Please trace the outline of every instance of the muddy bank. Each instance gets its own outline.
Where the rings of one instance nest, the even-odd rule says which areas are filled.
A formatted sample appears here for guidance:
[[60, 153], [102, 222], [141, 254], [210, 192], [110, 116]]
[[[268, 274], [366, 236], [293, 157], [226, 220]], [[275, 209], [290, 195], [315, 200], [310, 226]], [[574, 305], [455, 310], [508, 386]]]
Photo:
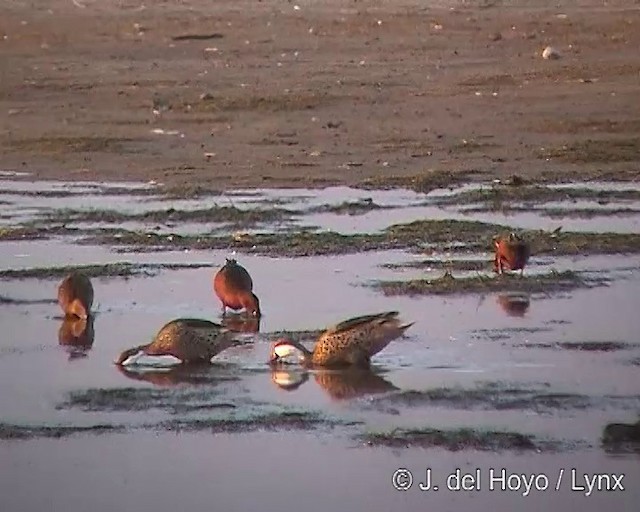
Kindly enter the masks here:
[[[514, 173], [538, 181], [638, 178], [637, 48], [640, 41], [635, 4], [619, 1], [603, 10], [599, 2], [561, 2], [552, 6], [517, 2], [504, 9], [502, 3], [470, 2], [432, 5], [408, 0], [385, 5], [367, 0], [350, 6], [332, 0], [295, 9], [286, 1], [247, 3], [228, 2], [153, 3], [142, 10], [121, 1], [79, 2], [48, 0], [41, 11], [24, 2], [7, 4], [0, 19], [5, 72], [0, 91], [7, 126], [0, 138], [5, 169], [31, 172], [38, 178], [81, 180], [153, 180], [173, 186], [194, 183], [206, 190], [243, 186], [323, 186], [339, 184], [374, 186], [410, 186], [421, 190], [454, 184], [461, 175], [506, 179]], [[548, 43], [559, 49], [561, 59], [545, 61], [540, 53]]]

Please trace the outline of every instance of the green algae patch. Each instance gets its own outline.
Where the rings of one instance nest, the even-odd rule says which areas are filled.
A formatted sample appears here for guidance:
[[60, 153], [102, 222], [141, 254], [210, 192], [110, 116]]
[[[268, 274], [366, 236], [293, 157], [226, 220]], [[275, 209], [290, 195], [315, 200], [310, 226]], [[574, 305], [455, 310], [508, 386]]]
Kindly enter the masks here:
[[613, 201], [640, 201], [640, 189], [635, 188], [604, 190], [596, 188], [589, 188], [587, 184], [581, 186], [557, 188], [538, 185], [521, 184], [516, 180], [515, 184], [499, 184], [488, 187], [470, 190], [434, 199], [435, 204], [442, 205], [458, 205], [483, 204], [482, 208], [476, 211], [491, 211], [509, 209], [510, 203], [540, 204], [550, 202], [570, 202], [578, 200], [592, 200], [604, 204]]
[[417, 279], [405, 281], [379, 281], [375, 282], [371, 285], [388, 296], [406, 295], [411, 296], [433, 294], [437, 295], [496, 292], [514, 292], [545, 293], [574, 290], [580, 288], [587, 288], [607, 284], [604, 279], [586, 281], [578, 273], [571, 271], [551, 272], [547, 274], [524, 276], [517, 274], [504, 274], [493, 277], [480, 275], [473, 277], [465, 277], [457, 278], [448, 273], [438, 279]]
[[423, 269], [427, 271], [433, 270], [458, 271], [485, 271], [491, 268], [492, 261], [487, 260], [467, 259], [426, 259], [424, 260], [407, 262], [403, 263], [394, 263], [384, 264], [381, 266], [392, 270], [413, 269]]
[[4, 423], [0, 423], [0, 440], [24, 440], [40, 438], [63, 438], [78, 434], [102, 434], [115, 433], [124, 431], [124, 427], [120, 426], [104, 424], [89, 426], [70, 426], [60, 425], [56, 426], [40, 425], [24, 425]]
[[350, 201], [345, 201], [336, 205], [322, 205], [310, 209], [307, 213], [332, 213], [340, 215], [362, 215], [375, 210], [392, 209], [397, 207], [389, 206], [383, 206], [376, 203], [370, 198], [365, 198], [360, 200]]
[[627, 234], [615, 233], [564, 232], [558, 229], [552, 232], [542, 231], [534, 231], [526, 232], [532, 247], [532, 254], [578, 255], [597, 254], [640, 253], [640, 234], [631, 233]]
[[130, 379], [167, 387], [149, 388], [132, 387], [118, 388], [97, 388], [71, 392], [65, 401], [56, 406], [57, 410], [76, 409], [87, 412], [125, 412], [144, 411], [152, 409], [164, 410], [172, 414], [181, 414], [209, 409], [234, 409], [236, 405], [220, 399], [215, 387], [224, 382], [234, 381], [238, 378], [227, 375], [218, 375], [209, 368], [192, 368], [182, 365], [183, 367], [137, 371], [121, 367], [117, 368]]
[[366, 445], [397, 448], [441, 448], [451, 451], [473, 450], [486, 451], [503, 451], [507, 450], [526, 451], [541, 451], [554, 448], [557, 443], [536, 440], [534, 436], [515, 432], [506, 432], [486, 430], [478, 430], [467, 428], [444, 430], [432, 428], [422, 429], [397, 429], [391, 432], [381, 433], [369, 433], [361, 437]]
[[6, 280], [11, 279], [25, 279], [29, 278], [48, 279], [55, 279], [62, 278], [74, 271], [81, 272], [90, 277], [123, 277], [150, 276], [162, 270], [192, 269], [213, 267], [208, 264], [138, 264], [123, 262], [100, 265], [87, 265], [55, 267], [40, 267], [27, 269], [13, 270], [0, 270], [0, 279]]
[[336, 254], [346, 254], [394, 247], [392, 242], [387, 241], [383, 235], [345, 235], [333, 232], [312, 232], [302, 231], [261, 234], [238, 233], [234, 235], [222, 236], [188, 235], [162, 235], [155, 233], [124, 231], [116, 233], [105, 233], [85, 238], [82, 243], [87, 244], [103, 244], [117, 246], [129, 246], [129, 250], [136, 251], [184, 250], [189, 249], [199, 250], [216, 249], [233, 250], [270, 256], [278, 256], [297, 257]]
[[514, 345], [515, 347], [522, 348], [553, 349], [559, 349], [588, 352], [611, 352], [625, 350], [630, 350], [639, 346], [636, 344], [628, 343], [620, 341], [587, 341], [585, 342], [568, 342], [546, 343], [527, 343]]
[[260, 209], [240, 209], [234, 206], [211, 206], [213, 207], [191, 210], [177, 210], [173, 208], [162, 210], [154, 210], [141, 213], [126, 213], [114, 210], [59, 210], [46, 216], [47, 222], [67, 223], [72, 222], [98, 222], [117, 223], [130, 221], [159, 223], [176, 222], [194, 222], [229, 223], [239, 226], [248, 226], [280, 220], [291, 217], [294, 213], [287, 210], [278, 208]]
[[56, 234], [60, 234], [60, 230], [42, 227], [22, 225], [24, 226], [8, 227], [0, 227], [0, 241], [12, 241], [29, 240], [44, 239]]
[[640, 404], [640, 395], [588, 395], [552, 390], [548, 384], [523, 386], [515, 383], [495, 382], [482, 382], [471, 388], [455, 387], [438, 387], [421, 390], [403, 390], [372, 399], [366, 407], [384, 413], [401, 414], [402, 408], [446, 408], [458, 410], [468, 410], [491, 411], [511, 410], [535, 413], [541, 415], [554, 415], [560, 412], [580, 411], [597, 409], [605, 411], [614, 408], [634, 411]]
[[0, 305], [26, 305], [49, 304], [56, 304], [58, 300], [54, 299], [16, 299], [8, 296], [0, 295]]
[[603, 449], [610, 453], [640, 453], [640, 421], [632, 424], [620, 423], [609, 423], [604, 427], [601, 440]]
[[298, 411], [281, 411], [244, 418], [210, 418], [178, 419], [160, 423], [155, 428], [164, 430], [177, 431], [209, 431], [213, 433], [243, 433], [261, 430], [274, 431], [302, 430], [307, 431], [314, 430], [321, 427], [334, 426], [341, 423], [323, 417], [316, 412]]
[[[579, 410], [602, 404], [608, 400], [619, 401], [621, 397], [594, 398], [579, 394], [552, 392], [546, 389], [516, 387], [500, 383], [482, 383], [474, 388], [435, 388], [424, 390], [408, 390], [390, 394], [373, 400], [372, 407], [383, 411], [391, 407], [444, 407], [463, 410], [522, 410], [533, 411], [539, 414], [550, 414], [559, 410]], [[638, 401], [630, 397], [631, 402]]]
[[448, 247], [452, 245], [461, 245], [467, 248], [490, 248], [492, 237], [501, 232], [505, 231], [505, 226], [482, 222], [450, 220], [419, 220], [409, 223], [393, 225], [386, 229], [385, 233], [388, 238], [397, 242], [399, 246], [419, 246], [426, 245], [431, 247], [435, 246]]

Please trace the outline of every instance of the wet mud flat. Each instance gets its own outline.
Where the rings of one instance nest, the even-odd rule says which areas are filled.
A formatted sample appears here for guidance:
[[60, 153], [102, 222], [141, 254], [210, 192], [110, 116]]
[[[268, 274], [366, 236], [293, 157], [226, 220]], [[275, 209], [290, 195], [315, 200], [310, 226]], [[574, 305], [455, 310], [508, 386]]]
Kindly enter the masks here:
[[[160, 504], [170, 502], [169, 483], [201, 481], [205, 472], [216, 482], [185, 497], [194, 508], [213, 499], [254, 508], [266, 497], [288, 509], [293, 495], [331, 505], [342, 490], [327, 494], [324, 486], [343, 489], [332, 466], [368, 474], [375, 487], [362, 490], [392, 506], [400, 498], [411, 506], [423, 503], [424, 495], [396, 491], [391, 478], [398, 467], [411, 470], [416, 480], [426, 478], [426, 459], [440, 481], [460, 467], [487, 472], [492, 468], [556, 476], [559, 469], [637, 475], [639, 391], [637, 385], [640, 325], [635, 313], [640, 274], [637, 184], [605, 182], [540, 185], [517, 181], [462, 183], [422, 191], [400, 188], [255, 189], [177, 194], [157, 184], [25, 182], [9, 178], [2, 188], [0, 208], [0, 321], [15, 333], [0, 344], [0, 386], [11, 391], [0, 395], [0, 455], [11, 462], [12, 472], [0, 479], [3, 501], [10, 507], [40, 506], [42, 495], [13, 490], [16, 478], [45, 490], [48, 465], [95, 467], [83, 452], [100, 453], [101, 463], [79, 493], [50, 492], [55, 504], [78, 509], [94, 493], [117, 496], [106, 501], [112, 508], [125, 501], [158, 508], [118, 475], [126, 474], [139, 484], [152, 476]], [[267, 366], [269, 343], [285, 335], [310, 347], [322, 329], [354, 315], [395, 309], [415, 326], [374, 357], [371, 370], [326, 370]], [[121, 350], [148, 341], [164, 323], [179, 316], [208, 318], [237, 331], [241, 342], [204, 367], [125, 369], [112, 364]], [[213, 273], [232, 255], [250, 270], [265, 313], [259, 321], [247, 322], [240, 314], [222, 318], [212, 287]], [[91, 275], [96, 292], [95, 319], [80, 328], [62, 319], [55, 301], [56, 284], [72, 268]], [[493, 270], [492, 237], [516, 230], [532, 244], [532, 258], [524, 272], [497, 276]], [[291, 468], [285, 497], [272, 470], [240, 498], [228, 479], [277, 464]], [[568, 484], [553, 494], [538, 491], [531, 503], [573, 506], [582, 495]], [[630, 485], [624, 494], [600, 492], [589, 499], [589, 508], [632, 503], [639, 495]], [[484, 488], [476, 495], [492, 506], [521, 506], [523, 489], [492, 493]], [[444, 507], [462, 503], [464, 495], [438, 493]], [[589, 220], [575, 216], [575, 207], [594, 210]], [[357, 509], [370, 502], [343, 498]], [[565, 214], [559, 218], [547, 216], [549, 207]], [[57, 485], [68, 489], [71, 483], [60, 475]]]
[[[529, 2], [441, 1], [428, 3], [406, 0], [383, 4], [367, 1], [348, 4], [331, 0], [305, 5], [276, 0], [270, 2], [228, 1], [142, 4], [134, 1], [48, 0], [38, 9], [23, 1], [3, 4], [0, 29], [6, 74], [0, 88], [6, 128], [0, 136], [6, 170], [33, 173], [48, 179], [164, 181], [176, 188], [222, 189], [243, 186], [324, 187], [330, 185], [401, 186], [425, 191], [462, 180], [508, 178], [515, 170], [539, 181], [586, 179], [637, 179], [640, 114], [636, 100], [638, 29], [637, 7], [633, 1], [617, 0], [606, 5], [593, 1], [534, 4]], [[558, 51], [560, 59], [543, 59], [541, 54], [548, 44]]]

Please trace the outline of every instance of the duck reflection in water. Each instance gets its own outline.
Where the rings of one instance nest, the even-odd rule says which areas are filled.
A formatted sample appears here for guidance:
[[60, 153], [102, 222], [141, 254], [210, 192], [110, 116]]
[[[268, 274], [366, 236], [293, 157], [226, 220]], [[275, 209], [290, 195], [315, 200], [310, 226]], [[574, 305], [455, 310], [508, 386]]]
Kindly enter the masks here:
[[399, 389], [391, 383], [379, 375], [368, 369], [354, 367], [336, 370], [326, 369], [315, 369], [311, 371], [299, 368], [285, 368], [281, 367], [272, 367], [271, 378], [272, 382], [281, 389], [288, 391], [292, 391], [298, 388], [308, 380], [311, 373], [317, 384], [332, 399], [337, 401], [350, 399], [368, 395], [388, 392]]
[[183, 384], [198, 385], [210, 385], [219, 383], [230, 378], [219, 375], [219, 368], [212, 368], [212, 364], [205, 362], [187, 365], [180, 365], [169, 367], [151, 367], [129, 366], [115, 365], [121, 374], [130, 379], [138, 381], [147, 382], [159, 386], [174, 386]]
[[509, 293], [505, 294], [501, 294], [497, 296], [497, 301], [500, 306], [507, 315], [513, 317], [524, 317], [530, 306], [530, 300], [529, 296], [525, 294]]
[[94, 317], [90, 316], [82, 318], [71, 316], [66, 316], [60, 326], [58, 333], [58, 337], [59, 345], [64, 346], [69, 353], [69, 359], [72, 360], [77, 358], [86, 357], [94, 342], [95, 333], [94, 330]]
[[249, 334], [254, 334], [259, 332], [260, 328], [261, 317], [249, 317], [244, 314], [232, 313], [228, 313], [222, 318], [221, 323], [224, 327], [233, 332]]

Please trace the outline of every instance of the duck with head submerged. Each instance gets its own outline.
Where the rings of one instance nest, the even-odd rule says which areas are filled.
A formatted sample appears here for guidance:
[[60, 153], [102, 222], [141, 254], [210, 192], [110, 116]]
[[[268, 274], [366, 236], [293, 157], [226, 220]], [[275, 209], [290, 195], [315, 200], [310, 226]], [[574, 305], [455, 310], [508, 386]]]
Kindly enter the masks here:
[[94, 292], [92, 284], [90, 280], [85, 274], [75, 271], [66, 276], [59, 286], [57, 298], [61, 308], [67, 317], [76, 317], [82, 319], [87, 319], [91, 313], [94, 297]]
[[164, 325], [149, 344], [137, 346], [122, 352], [115, 363], [122, 366], [135, 365], [153, 365], [172, 366], [177, 364], [196, 363], [208, 363], [215, 356], [224, 350], [238, 343], [231, 332], [216, 323], [206, 320], [185, 318], [174, 320]]
[[398, 318], [398, 312], [387, 312], [351, 318], [328, 329], [319, 336], [312, 352], [299, 343], [284, 338], [277, 341], [270, 348], [270, 364], [276, 364], [280, 362], [287, 362], [290, 357], [294, 356], [306, 366], [334, 367], [349, 366], [368, 367], [372, 356], [384, 349], [390, 342], [403, 334], [414, 323], [402, 324]]
[[214, 278], [214, 291], [222, 303], [223, 315], [226, 314], [227, 307], [235, 311], [244, 309], [248, 315], [259, 318], [261, 315], [259, 299], [253, 292], [253, 282], [251, 277], [246, 269], [237, 263], [236, 259], [227, 259], [225, 264], [216, 274]]
[[506, 269], [511, 271], [520, 270], [522, 276], [525, 266], [529, 259], [531, 252], [529, 243], [524, 240], [516, 233], [512, 232], [506, 237], [499, 237], [494, 240], [495, 255], [494, 260], [494, 269], [498, 274], [502, 274]]

